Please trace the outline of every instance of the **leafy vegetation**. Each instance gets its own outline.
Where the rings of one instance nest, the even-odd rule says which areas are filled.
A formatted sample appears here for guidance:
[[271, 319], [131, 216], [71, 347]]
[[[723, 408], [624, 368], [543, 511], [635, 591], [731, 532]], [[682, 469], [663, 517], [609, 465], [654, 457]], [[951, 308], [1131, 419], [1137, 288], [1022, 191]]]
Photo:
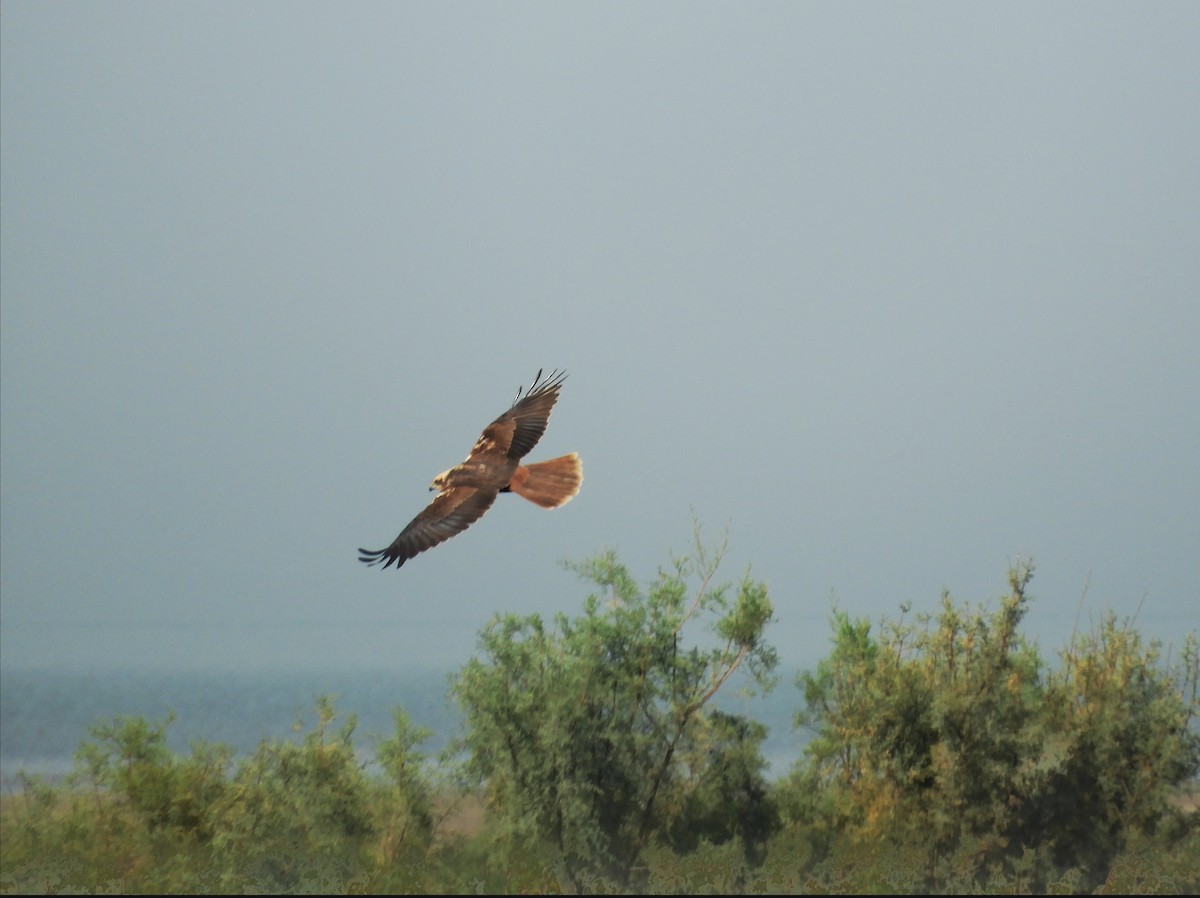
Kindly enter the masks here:
[[1161, 665], [1158, 645], [1144, 647], [1138, 634], [1109, 616], [1095, 632], [1077, 636], [1051, 670], [1019, 633], [1033, 567], [1024, 564], [1010, 572], [1010, 591], [993, 614], [961, 607], [944, 595], [940, 612], [909, 623], [884, 621], [876, 638], [869, 622], [834, 613], [834, 651], [817, 669], [800, 677], [807, 708], [798, 721], [817, 730], [803, 761], [783, 788], [793, 821], [808, 831], [817, 861], [852, 846], [892, 845], [907, 858], [904, 887], [925, 891], [998, 887], [1043, 893], [1057, 882], [1090, 892], [1106, 884], [1130, 837], [1162, 831], [1167, 842], [1190, 833], [1195, 821], [1182, 818], [1167, 797], [1200, 770], [1200, 737], [1192, 725], [1197, 711], [1198, 651], [1195, 636], [1188, 636], [1179, 664]]
[[[771, 828], [758, 820], [765, 812], [736, 794], [745, 785], [765, 800], [767, 791], [757, 753], [741, 749], [763, 738], [747, 721], [707, 712], [708, 702], [743, 663], [760, 685], [767, 686], [777, 658], [762, 636], [773, 611], [764, 584], [744, 578], [732, 597], [728, 587], [711, 584], [722, 554], [710, 557], [699, 542], [694, 557], [679, 561], [643, 592], [610, 552], [575, 569], [605, 592], [588, 596], [579, 619], [559, 615], [549, 631], [539, 616], [500, 618], [481, 634], [485, 660], [474, 659], [457, 678], [455, 692], [466, 711], [471, 770], [486, 787], [497, 825], [510, 847], [543, 859], [565, 889], [576, 893], [600, 882], [625, 890], [644, 884], [643, 852], [669, 825], [681, 841], [695, 824], [720, 843], [738, 835], [752, 859]], [[683, 647], [683, 628], [709, 615], [718, 644], [707, 650]], [[752, 823], [744, 824], [738, 811], [749, 813]], [[689, 597], [689, 578], [699, 581]]]
[[1200, 892], [1200, 827], [1196, 807], [1200, 744], [1196, 728], [1200, 649], [1193, 634], [1175, 659], [1111, 616], [1071, 641], [1050, 664], [1020, 634], [1033, 567], [1017, 566], [995, 611], [961, 604], [944, 595], [938, 611], [871, 623], [834, 610], [831, 654], [798, 680], [798, 723], [813, 734], [793, 772], [773, 783], [765, 777], [762, 724], [713, 706], [735, 673], [758, 690], [772, 688], [777, 659], [765, 636], [773, 613], [766, 585], [747, 576], [734, 584], [715, 582], [725, 548], [708, 551], [698, 538], [694, 550], [641, 587], [611, 552], [572, 567], [593, 589], [577, 617], [500, 616], [481, 632], [481, 652], [455, 676], [450, 690], [466, 714], [460, 744], [436, 759], [419, 750], [430, 735], [396, 708], [393, 733], [367, 758], [355, 748], [355, 718], [341, 719], [330, 698], [317, 699], [314, 721], [297, 741], [265, 741], [241, 759], [224, 746], [197, 742], [185, 756], [170, 752], [165, 738], [172, 721], [123, 718], [95, 724], [78, 750], [74, 775], [60, 787], [29, 778], [0, 807], [0, 890], [11, 893], [72, 891], [401, 893], [630, 892]]

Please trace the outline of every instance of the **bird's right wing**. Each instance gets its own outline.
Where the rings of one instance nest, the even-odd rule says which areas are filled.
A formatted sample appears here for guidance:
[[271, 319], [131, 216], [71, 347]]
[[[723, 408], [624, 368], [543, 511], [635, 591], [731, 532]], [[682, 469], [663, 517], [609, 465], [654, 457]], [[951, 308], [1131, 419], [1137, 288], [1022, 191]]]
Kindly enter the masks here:
[[481, 517], [496, 499], [497, 490], [482, 490], [471, 487], [455, 487], [440, 494], [404, 528], [391, 545], [384, 549], [372, 550], [359, 549], [360, 560], [369, 565], [383, 563], [384, 570], [394, 563], [398, 569], [410, 558], [451, 538], [464, 530]]

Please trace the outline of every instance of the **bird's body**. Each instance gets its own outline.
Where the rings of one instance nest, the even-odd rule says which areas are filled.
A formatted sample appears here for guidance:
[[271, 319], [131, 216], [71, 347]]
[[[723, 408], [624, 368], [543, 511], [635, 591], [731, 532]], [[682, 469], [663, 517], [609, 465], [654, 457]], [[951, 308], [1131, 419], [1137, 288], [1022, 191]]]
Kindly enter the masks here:
[[384, 569], [394, 564], [399, 568], [407, 560], [463, 531], [486, 512], [500, 492], [513, 492], [545, 508], [559, 507], [578, 493], [582, 479], [582, 466], [577, 454], [573, 453], [543, 462], [524, 465], [520, 462], [542, 436], [566, 374], [554, 372], [542, 383], [541, 370], [522, 399], [520, 391], [512, 406], [485, 428], [465, 461], [435, 477], [430, 489], [439, 491], [439, 496], [411, 521], [390, 546], [380, 550], [359, 550], [361, 561], [371, 565], [383, 562]]

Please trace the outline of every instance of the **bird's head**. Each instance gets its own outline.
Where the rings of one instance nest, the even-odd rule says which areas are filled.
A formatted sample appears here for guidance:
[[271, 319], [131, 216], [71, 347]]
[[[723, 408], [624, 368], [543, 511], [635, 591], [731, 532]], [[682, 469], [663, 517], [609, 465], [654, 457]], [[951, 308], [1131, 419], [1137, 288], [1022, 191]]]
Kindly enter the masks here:
[[436, 491], [443, 492], [448, 486], [448, 482], [450, 471], [449, 469], [437, 475], [433, 480], [429, 487], [429, 491]]

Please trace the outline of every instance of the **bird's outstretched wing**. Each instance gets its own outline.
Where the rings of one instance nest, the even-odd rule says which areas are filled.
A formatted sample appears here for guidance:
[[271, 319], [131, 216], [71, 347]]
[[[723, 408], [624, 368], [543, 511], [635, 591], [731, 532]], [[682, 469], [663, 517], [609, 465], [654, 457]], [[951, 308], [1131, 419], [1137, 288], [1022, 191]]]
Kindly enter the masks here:
[[520, 460], [535, 446], [545, 432], [552, 409], [558, 398], [566, 373], [555, 371], [545, 380], [541, 380], [542, 370], [541, 368], [524, 397], [519, 394], [512, 406], [486, 427], [468, 456], [468, 463], [482, 462], [490, 457], [507, 462]]
[[440, 494], [404, 528], [389, 547], [379, 550], [358, 549], [360, 560], [370, 565], [382, 563], [384, 570], [394, 563], [398, 569], [410, 558], [460, 533], [481, 517], [496, 499], [497, 490], [482, 490], [471, 487], [455, 487]]

